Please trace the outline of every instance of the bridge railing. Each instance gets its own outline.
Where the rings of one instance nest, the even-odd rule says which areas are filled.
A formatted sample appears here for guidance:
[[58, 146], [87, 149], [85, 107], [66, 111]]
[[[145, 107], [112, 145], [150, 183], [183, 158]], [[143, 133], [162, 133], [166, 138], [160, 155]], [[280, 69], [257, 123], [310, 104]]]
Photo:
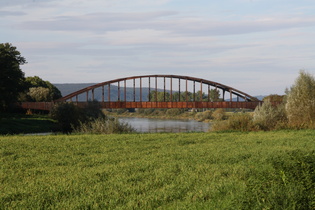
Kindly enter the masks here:
[[49, 111], [53, 108], [54, 104], [54, 102], [22, 102], [18, 105], [23, 109], [25, 109], [38, 110]]

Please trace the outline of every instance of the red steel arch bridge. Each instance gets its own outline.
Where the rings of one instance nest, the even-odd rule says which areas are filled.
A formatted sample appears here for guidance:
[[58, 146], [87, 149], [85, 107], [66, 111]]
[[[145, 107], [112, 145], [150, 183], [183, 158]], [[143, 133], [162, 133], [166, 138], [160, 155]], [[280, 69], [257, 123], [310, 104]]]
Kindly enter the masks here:
[[[72, 102], [79, 106], [84, 106], [90, 101], [96, 100], [96, 93], [102, 97], [97, 98], [101, 108], [109, 109], [130, 108], [235, 108], [254, 109], [263, 102], [248, 94], [234, 88], [212, 81], [195, 77], [175, 75], [145, 75], [143, 76], [135, 76], [117, 79], [104, 82], [93, 85], [74, 92], [63, 97], [53, 102], [25, 102], [21, 103], [22, 108], [27, 109], [46, 110], [50, 110], [54, 104], [64, 102]], [[220, 98], [214, 99], [210, 97], [210, 92], [214, 90], [220, 95]]]

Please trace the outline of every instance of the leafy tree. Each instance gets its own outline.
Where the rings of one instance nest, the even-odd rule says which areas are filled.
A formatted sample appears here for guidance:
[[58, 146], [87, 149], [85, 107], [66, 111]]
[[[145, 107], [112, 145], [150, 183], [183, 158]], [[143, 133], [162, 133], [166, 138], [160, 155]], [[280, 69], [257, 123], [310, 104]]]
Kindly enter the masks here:
[[167, 92], [166, 91], [164, 96], [164, 92], [151, 91], [149, 94], [150, 101], [157, 101], [159, 102], [170, 101], [170, 94]]
[[215, 101], [219, 101], [220, 95], [220, 94], [219, 90], [215, 89], [211, 89], [208, 94], [210, 95], [210, 101], [214, 102]]
[[291, 87], [287, 92], [287, 99], [286, 108], [288, 120], [290, 125], [297, 127], [309, 127], [314, 124], [315, 116], [315, 81], [314, 77], [305, 71], [301, 70], [299, 76]]
[[195, 101], [207, 101], [207, 97], [203, 91], [201, 95], [201, 91], [197, 91], [195, 94]]
[[13, 46], [9, 43], [1, 43], [0, 46], [0, 111], [6, 110], [7, 107], [12, 103], [17, 101], [19, 92], [23, 90], [24, 86], [24, 74], [20, 68], [20, 66], [26, 63], [25, 58], [21, 56], [20, 52]]
[[20, 100], [23, 101], [38, 101], [36, 102], [43, 101], [50, 101], [55, 100], [61, 97], [62, 97], [61, 93], [58, 88], [57, 88], [48, 81], [43, 81], [40, 77], [36, 76], [32, 77], [27, 77], [25, 80], [25, 86], [27, 87], [27, 91], [24, 93], [20, 95]]
[[29, 89], [28, 96], [34, 100], [34, 101], [39, 102], [49, 101], [50, 99], [50, 90], [48, 88], [40, 87], [32, 87], [30, 88]]

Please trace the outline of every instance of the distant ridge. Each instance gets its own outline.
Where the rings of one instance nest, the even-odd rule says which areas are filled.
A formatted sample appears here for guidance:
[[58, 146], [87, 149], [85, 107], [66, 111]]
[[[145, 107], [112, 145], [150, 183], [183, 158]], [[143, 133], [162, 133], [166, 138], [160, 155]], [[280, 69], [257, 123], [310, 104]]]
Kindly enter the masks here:
[[[54, 84], [60, 91], [63, 97], [69, 94], [84, 88], [97, 84], [98, 83], [67, 83], [63, 84]], [[111, 85], [111, 101], [117, 101], [118, 99], [118, 87], [114, 85]], [[102, 101], [102, 97], [101, 88], [96, 88], [94, 94], [94, 99], [98, 101]], [[127, 95], [127, 100], [129, 101], [133, 101], [133, 95], [134, 89], [130, 87], [126, 87]], [[148, 97], [149, 93], [148, 88], [143, 88], [142, 91], [142, 101], [148, 101]], [[140, 102], [140, 88], [135, 88], [136, 96], [135, 100]], [[86, 96], [85, 94], [81, 94], [78, 99], [80, 101], [84, 101], [86, 100]], [[105, 101], [106, 101], [108, 96], [107, 95], [108, 87], [104, 85], [105, 98], [106, 96]], [[122, 87], [120, 90], [120, 96], [122, 100], [124, 96], [124, 91]], [[91, 98], [91, 92], [89, 95], [89, 100], [93, 100]], [[162, 91], [164, 90], [158, 89], [158, 91]]]

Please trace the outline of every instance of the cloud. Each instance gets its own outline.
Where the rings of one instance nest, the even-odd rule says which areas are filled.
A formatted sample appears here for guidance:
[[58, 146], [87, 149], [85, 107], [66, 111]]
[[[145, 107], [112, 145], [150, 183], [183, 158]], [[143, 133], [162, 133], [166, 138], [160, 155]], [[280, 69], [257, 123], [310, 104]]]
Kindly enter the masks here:
[[24, 6], [22, 7], [35, 6], [41, 6], [46, 4], [50, 2], [57, 1], [59, 0], [1, 0], [0, 3], [0, 7], [2, 8], [9, 7]]
[[140, 32], [144, 30], [154, 30], [158, 33], [163, 33], [167, 32], [175, 34], [179, 34], [187, 36], [211, 36], [230, 35], [245, 34], [269, 31], [276, 31], [285, 29], [307, 27], [315, 26], [315, 17], [313, 16], [297, 18], [287, 18], [289, 17], [278, 18], [266, 17], [253, 20], [224, 21], [209, 19], [202, 19], [187, 17], [181, 17], [181, 15], [173, 11], [162, 11], [158, 12], [134, 13], [96, 13], [74, 16], [58, 16], [47, 20], [25, 21], [16, 26], [21, 29], [53, 31], [74, 32], [79, 31], [93, 33], [103, 33], [117, 31], [127, 31], [134, 32], [137, 30]]
[[5, 30], [0, 35], [1, 39], [8, 40], [16, 45], [28, 62], [23, 68], [28, 75], [37, 75], [52, 82], [100, 82], [121, 77], [152, 74], [175, 74], [199, 77], [219, 82], [245, 91], [250, 89], [251, 94], [278, 93], [282, 93], [285, 87], [290, 85], [298, 70], [304, 67], [308, 70], [314, 71], [314, 36], [315, 16], [312, 12], [312, 6], [305, 7], [310, 1], [304, 1], [296, 3], [292, 0], [281, 1], [261, 0], [242, 0], [212, 1], [201, 0], [181, 2], [172, 0], [135, 0], [131, 1], [117, 0], [0, 0], [0, 26]]
[[0, 17], [15, 16], [22, 16], [26, 15], [26, 13], [18, 11], [0, 11]]

